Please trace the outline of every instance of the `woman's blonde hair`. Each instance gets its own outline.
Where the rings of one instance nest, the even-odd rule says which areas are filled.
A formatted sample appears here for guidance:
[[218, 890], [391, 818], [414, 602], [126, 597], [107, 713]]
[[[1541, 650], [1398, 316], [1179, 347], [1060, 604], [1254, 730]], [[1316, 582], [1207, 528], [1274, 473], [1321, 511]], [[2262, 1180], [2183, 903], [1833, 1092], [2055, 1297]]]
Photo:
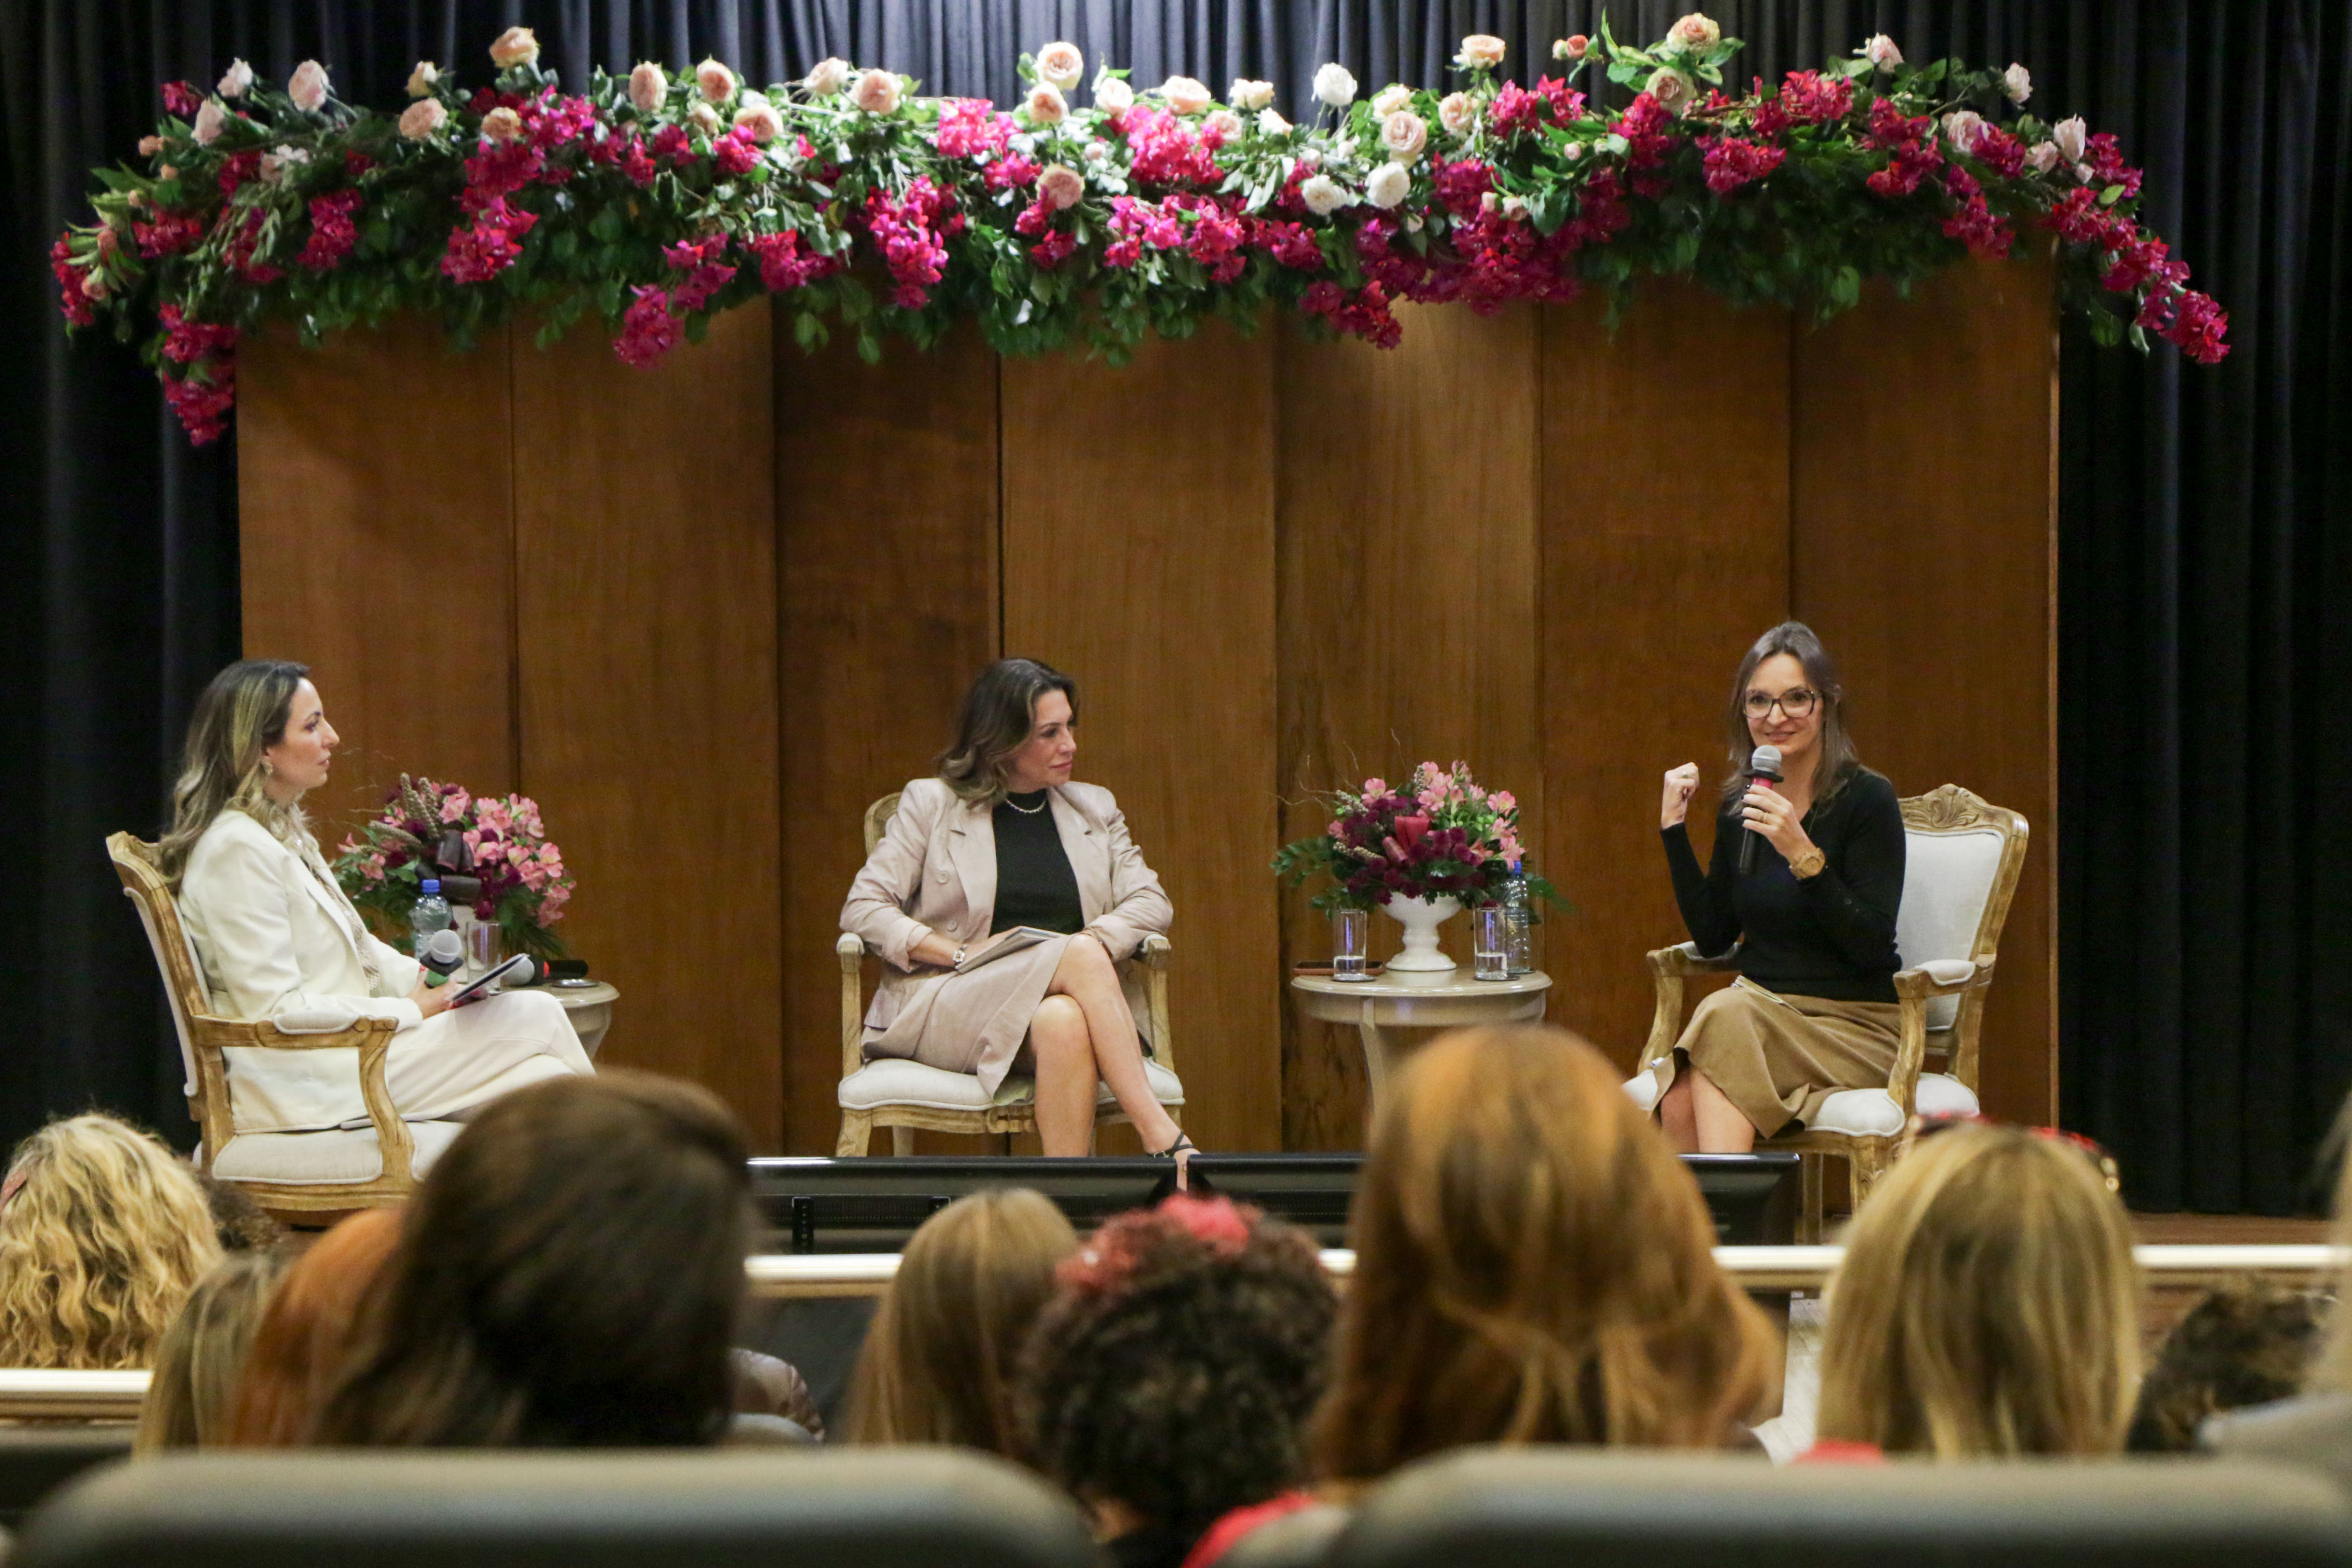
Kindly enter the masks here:
[[49, 1123], [19, 1144], [8, 1167], [9, 1195], [0, 1208], [0, 1365], [28, 1368], [128, 1369], [144, 1367], [190, 1291], [222, 1256], [206, 1200], [191, 1168], [157, 1139], [109, 1116], [86, 1114]]
[[1074, 1229], [1056, 1205], [1034, 1190], [1012, 1189], [974, 1193], [947, 1206], [917, 1230], [870, 1327], [852, 1378], [849, 1426], [853, 1443], [947, 1443], [1009, 1456], [1018, 1448], [1015, 1388], [1020, 1349], [1054, 1291], [1055, 1266], [1078, 1247]]
[[1357, 1259], [1341, 1311], [1336, 1378], [1316, 1420], [1320, 1468], [1335, 1480], [1373, 1479], [1418, 1457], [1466, 1445], [1557, 1443], [1705, 1447], [1718, 1445], [1759, 1406], [1774, 1346], [1761, 1314], [1713, 1260], [1714, 1227], [1695, 1181], [1622, 1090], [1618, 1075], [1589, 1044], [1556, 1026], [1521, 1026], [1461, 1031], [1431, 1044], [1408, 1065], [1377, 1114], [1350, 1222]]
[[231, 1252], [197, 1284], [159, 1344], [134, 1442], [135, 1452], [224, 1445], [228, 1439], [232, 1396], [265, 1307], [287, 1264], [287, 1254], [272, 1248]]
[[307, 828], [299, 807], [272, 801], [264, 787], [268, 773], [263, 752], [284, 738], [295, 696], [310, 671], [306, 664], [252, 658], [221, 669], [199, 698], [189, 723], [182, 771], [172, 791], [173, 819], [159, 846], [160, 868], [175, 890], [195, 844], [224, 809], [246, 811], [279, 837], [289, 841]]
[[1971, 1124], [1924, 1140], [1887, 1176], [1845, 1233], [1845, 1257], [1829, 1288], [1817, 1428], [1821, 1436], [1946, 1458], [2120, 1452], [2134, 1408], [2139, 1373], [2141, 1286], [2127, 1215], [2090, 1157], [2064, 1142], [2023, 1130]]

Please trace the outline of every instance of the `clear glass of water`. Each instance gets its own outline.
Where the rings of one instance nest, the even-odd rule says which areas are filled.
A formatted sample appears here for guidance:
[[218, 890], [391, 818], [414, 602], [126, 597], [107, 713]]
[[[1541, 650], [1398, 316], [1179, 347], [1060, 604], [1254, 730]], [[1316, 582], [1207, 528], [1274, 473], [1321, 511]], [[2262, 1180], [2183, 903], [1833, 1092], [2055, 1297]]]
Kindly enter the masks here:
[[1341, 981], [1368, 981], [1367, 960], [1370, 912], [1363, 909], [1340, 908], [1333, 910], [1330, 916], [1333, 948], [1333, 978]]
[[1484, 981], [1507, 981], [1512, 977], [1509, 911], [1499, 904], [1488, 904], [1473, 910], [1474, 979]]

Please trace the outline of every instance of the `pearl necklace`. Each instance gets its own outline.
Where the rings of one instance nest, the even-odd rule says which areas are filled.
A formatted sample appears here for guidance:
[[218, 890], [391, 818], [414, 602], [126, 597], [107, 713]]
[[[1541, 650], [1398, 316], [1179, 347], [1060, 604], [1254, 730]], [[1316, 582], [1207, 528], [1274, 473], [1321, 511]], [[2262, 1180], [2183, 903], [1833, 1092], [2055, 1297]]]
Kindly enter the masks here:
[[1037, 815], [1046, 809], [1049, 801], [1042, 799], [1035, 807], [1024, 807], [1012, 799], [1009, 791], [1003, 803], [1017, 813], [1024, 815]]

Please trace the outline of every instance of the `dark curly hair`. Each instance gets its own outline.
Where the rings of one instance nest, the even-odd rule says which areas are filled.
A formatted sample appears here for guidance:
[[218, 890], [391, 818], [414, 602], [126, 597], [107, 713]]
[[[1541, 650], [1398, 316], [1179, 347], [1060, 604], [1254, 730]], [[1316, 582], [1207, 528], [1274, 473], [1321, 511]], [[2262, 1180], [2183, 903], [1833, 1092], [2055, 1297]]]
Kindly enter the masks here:
[[1020, 1385], [1029, 1459], [1083, 1500], [1123, 1503], [1155, 1531], [1191, 1539], [1232, 1509], [1263, 1501], [1302, 1483], [1307, 1470], [1305, 1422], [1323, 1391], [1337, 1299], [1310, 1239], [1299, 1230], [1224, 1200], [1175, 1196], [1156, 1208], [1111, 1219], [1059, 1271], [1060, 1289], [1025, 1347]]
[[2317, 1298], [2253, 1278], [2220, 1286], [2200, 1300], [2170, 1332], [2141, 1385], [2126, 1447], [2132, 1452], [2180, 1452], [2194, 1449], [2199, 1426], [2210, 1415], [2290, 1397], [2299, 1392], [2320, 1338], [2324, 1314]]

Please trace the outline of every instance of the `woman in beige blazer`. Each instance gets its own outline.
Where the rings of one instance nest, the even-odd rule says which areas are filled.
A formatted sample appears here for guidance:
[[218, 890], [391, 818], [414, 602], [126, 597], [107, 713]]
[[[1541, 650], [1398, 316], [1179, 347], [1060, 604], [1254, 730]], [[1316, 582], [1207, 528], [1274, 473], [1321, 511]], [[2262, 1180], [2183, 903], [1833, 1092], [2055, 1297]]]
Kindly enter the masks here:
[[[887, 966], [866, 1020], [866, 1056], [906, 1058], [977, 1077], [991, 1095], [1014, 1068], [1034, 1072], [1037, 1130], [1047, 1155], [1084, 1155], [1090, 1147], [1098, 1081], [1108, 1088], [1150, 1152], [1172, 1155], [1193, 1148], [1153, 1095], [1143, 1068], [1141, 990], [1126, 991], [1114, 964], [1168, 927], [1172, 910], [1155, 874], [1144, 864], [1109, 791], [1069, 781], [1076, 749], [1074, 680], [1034, 660], [1012, 658], [990, 666], [966, 695], [957, 742], [939, 759], [939, 776], [908, 784], [887, 829], [853, 885], [840, 918]], [[1023, 927], [1055, 932], [1052, 940], [979, 963], [996, 938]]]
[[[421, 964], [374, 937], [328, 868], [297, 804], [303, 793], [326, 783], [337, 736], [301, 664], [255, 659], [222, 670], [200, 700], [190, 725], [186, 765], [174, 791], [174, 825], [162, 843], [163, 870], [171, 879], [216, 1007], [231, 1017], [275, 1020], [283, 1030], [324, 1032], [347, 1027], [361, 1016], [393, 1019], [398, 1027], [386, 1059], [387, 1084], [397, 1110], [412, 1121], [454, 1118], [525, 1083], [593, 1070], [560, 1005], [542, 993], [511, 992], [452, 1011], [448, 988], [427, 987]], [[233, 1127], [236, 1132], [299, 1131], [366, 1123], [355, 1051], [295, 1052], [233, 1047], [226, 1050]]]

